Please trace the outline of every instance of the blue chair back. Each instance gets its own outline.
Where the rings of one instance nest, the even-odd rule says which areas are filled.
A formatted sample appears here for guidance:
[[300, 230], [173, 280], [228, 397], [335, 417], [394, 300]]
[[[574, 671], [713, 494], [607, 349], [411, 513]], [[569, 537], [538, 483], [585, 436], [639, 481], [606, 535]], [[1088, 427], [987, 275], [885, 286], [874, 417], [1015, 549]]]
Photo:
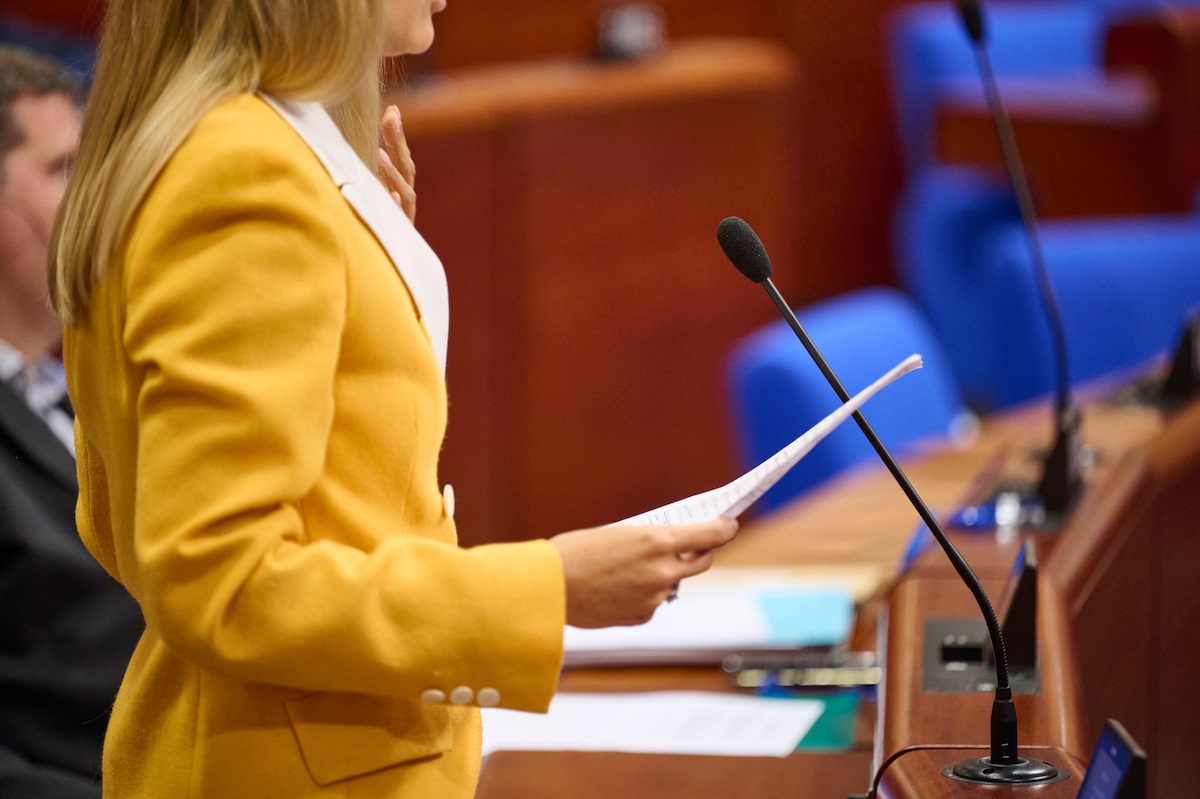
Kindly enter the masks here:
[[[1200, 0], [1028, 0], [1024, 2], [983, 2], [988, 55], [998, 77], [1030, 77], [1069, 78], [1083, 85], [1103, 82], [1104, 37], [1110, 24], [1120, 18], [1164, 7], [1195, 7]], [[884, 31], [898, 136], [905, 163], [910, 172], [928, 166], [933, 162], [933, 117], [940, 92], [951, 86], [982, 95], [976, 57], [954, 3], [948, 0], [901, 5], [890, 15]]]
[[[803, 326], [851, 394], [857, 393], [913, 352], [923, 355], [924, 367], [897, 380], [865, 404], [862, 411], [883, 442], [898, 456], [906, 445], [924, 439], [947, 436], [965, 409], [944, 352], [912, 300], [893, 288], [869, 288], [806, 307], [798, 315]], [[784, 320], [748, 335], [733, 350], [727, 366], [727, 383], [739, 453], [746, 469], [762, 462], [838, 407], [840, 401]], [[858, 426], [850, 419], [814, 448], [755, 506], [757, 511], [770, 511], [848, 468], [877, 457]]]
[[[1008, 407], [1054, 390], [1055, 362], [1047, 319], [1038, 291], [1029, 245], [1011, 190], [1003, 177], [960, 166], [931, 167], [909, 181], [895, 212], [895, 246], [898, 278], [917, 300], [947, 352], [966, 402], [976, 410], [989, 411]], [[1200, 303], [1200, 213], [1195, 214], [1040, 221], [1040, 241], [1065, 326], [1071, 381], [1081, 383], [1112, 372], [1131, 369], [1174, 347], [1190, 311]]]
[[[905, 163], [911, 173], [933, 163], [933, 121], [939, 94], [948, 85], [977, 88], [982, 98], [976, 56], [953, 2], [946, 0], [900, 6], [889, 18], [885, 34], [898, 136]], [[1056, 2], [984, 3], [988, 53], [998, 77], [1065, 76], [1081, 79], [1098, 79], [1101, 74], [1104, 28], [1101, 15], [1086, 0], [1067, 0]]]

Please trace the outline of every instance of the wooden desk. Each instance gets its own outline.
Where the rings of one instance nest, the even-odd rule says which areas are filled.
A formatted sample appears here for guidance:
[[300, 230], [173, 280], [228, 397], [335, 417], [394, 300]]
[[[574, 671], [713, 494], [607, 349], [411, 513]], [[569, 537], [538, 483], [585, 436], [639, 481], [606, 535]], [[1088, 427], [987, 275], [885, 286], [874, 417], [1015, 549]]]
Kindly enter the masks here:
[[[776, 514], [745, 524], [737, 539], [717, 554], [718, 566], [739, 566], [777, 563], [873, 566], [886, 576], [894, 575], [919, 518], [884, 466], [872, 463], [841, 477]], [[1049, 444], [1053, 433], [1048, 408], [1039, 403], [985, 421], [973, 442], [958, 448], [943, 445], [919, 447], [900, 459], [905, 472], [927, 504], [939, 517], [962, 503], [979, 499], [997, 478], [1032, 479], [1037, 475], [1041, 456]], [[1122, 454], [1157, 432], [1163, 424], [1159, 412], [1146, 407], [1093, 404], [1086, 409], [1082, 423], [1082, 439], [1097, 450], [1097, 464], [1089, 470], [1088, 480], [1093, 486], [1102, 482]], [[989, 540], [975, 536], [959, 536], [956, 540], [967, 549], [966, 556], [973, 566], [993, 548]], [[942, 558], [928, 554], [922, 561], [942, 562]]]
[[[1149, 753], [1148, 796], [1157, 799], [1184, 799], [1195, 794], [1190, 754], [1200, 742], [1199, 703], [1191, 697], [1200, 613], [1200, 600], [1191, 589], [1200, 563], [1200, 542], [1195, 534], [1200, 506], [1200, 407], [1194, 403], [1167, 415], [1147, 409], [1093, 405], [1087, 412], [1092, 424], [1086, 437], [1097, 447], [1099, 461], [1089, 477], [1090, 488], [1056, 536], [1034, 536], [1041, 565], [1038, 602], [1040, 691], [1015, 697], [1021, 725], [1020, 740], [1024, 747], [1045, 746], [1059, 767], [1088, 758], [1106, 718], [1118, 718]], [[932, 617], [978, 617], [974, 603], [938, 553], [930, 553], [890, 591], [886, 622], [886, 679], [879, 703], [876, 756], [883, 761], [901, 751], [969, 741], [970, 729], [983, 730], [991, 695], [934, 693], [922, 687], [924, 623]], [[928, 761], [912, 757], [892, 763], [880, 783], [880, 796], [899, 799], [942, 795], [943, 779]], [[961, 534], [953, 535], [995, 597], [1015, 553], [1013, 544]], [[958, 787], [955, 797], [992, 796], [991, 788]]]
[[565, 752], [555, 753], [500, 752], [489, 757], [482, 771], [477, 799], [611, 799], [615, 797], [653, 797], [657, 799], [696, 799], [701, 796], [716, 799], [756, 799], [779, 796], [842, 798], [863, 791], [870, 777], [870, 752], [860, 751], [847, 753], [798, 754], [787, 758], [731, 758]]
[[[939, 773], [945, 765], [982, 754], [987, 741], [991, 694], [926, 694], [920, 686], [922, 621], [931, 616], [977, 617], [978, 610], [938, 549], [928, 551], [900, 578], [894, 573], [919, 519], [883, 468], [871, 466], [847, 476], [773, 516], [745, 524], [739, 538], [718, 554], [718, 566], [795, 564], [821, 568], [853, 567], [871, 569], [878, 577], [877, 597], [864, 608], [863, 619], [880, 618], [887, 668], [875, 720], [866, 715], [852, 751], [836, 754], [798, 753], [784, 759], [698, 758], [604, 754], [503, 753], [490, 757], [481, 780], [479, 799], [502, 799], [513, 796], [682, 796], [747, 797], [788, 795], [841, 797], [876, 789], [879, 797], [1023, 797], [1074, 799], [1097, 731], [1088, 729], [1089, 708], [1079, 668], [1078, 637], [1068, 628], [1079, 616], [1063, 597], [1075, 591], [1073, 584], [1046, 579], [1039, 608], [1042, 691], [1017, 698], [1023, 754], [1051, 761], [1072, 773], [1068, 781], [1034, 788], [977, 788], [948, 780]], [[971, 447], [931, 448], [902, 459], [907, 474], [931, 507], [944, 513], [961, 501], [977, 499], [997, 477], [1033, 477], [1051, 434], [1048, 408], [1036, 405], [986, 422]], [[1095, 463], [1087, 472], [1088, 492], [1076, 510], [1076, 528], [1084, 530], [1111, 505], [1130, 475], [1124, 464], [1150, 442], [1179, 433], [1200, 439], [1200, 406], [1169, 419], [1153, 408], [1095, 402], [1085, 407], [1083, 438], [1095, 450]], [[691, 689], [732, 690], [716, 669], [596, 670], [566, 672], [562, 689], [578, 691]], [[951, 533], [962, 552], [995, 596], [1011, 566], [1017, 544], [986, 533]], [[1039, 550], [1065, 575], [1072, 558], [1054, 551], [1080, 535], [1040, 538]], [[860, 644], [873, 644], [872, 630], [858, 634]]]

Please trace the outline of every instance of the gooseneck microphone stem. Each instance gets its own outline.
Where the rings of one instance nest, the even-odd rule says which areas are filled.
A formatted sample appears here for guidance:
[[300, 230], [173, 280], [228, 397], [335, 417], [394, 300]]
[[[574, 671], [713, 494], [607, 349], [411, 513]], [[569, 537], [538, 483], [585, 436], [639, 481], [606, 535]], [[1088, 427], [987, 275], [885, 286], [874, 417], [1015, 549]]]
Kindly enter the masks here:
[[[974, 597], [984, 618], [995, 656], [996, 686], [990, 722], [990, 755], [956, 764], [947, 777], [973, 783], [1013, 785], [1053, 781], [1065, 773], [1048, 763], [1019, 757], [1018, 749], [1018, 721], [1009, 680], [1008, 661], [1002, 630], [990, 600], [976, 575], [955, 547], [902, 470], [859, 410], [851, 415], [945, 553], [956, 571]], [[850, 395], [770, 279], [772, 271], [769, 258], [759, 238], [745, 221], [729, 216], [718, 225], [717, 236], [722, 249], [735, 267], [752, 282], [762, 284], [779, 311], [843, 403], [850, 401]]]
[[1040, 298], [1050, 322], [1049, 326], [1055, 354], [1056, 382], [1056, 409], [1059, 416], [1066, 412], [1070, 401], [1070, 384], [1067, 348], [1061, 315], [1045, 262], [1032, 197], [1027, 178], [1018, 150], [1011, 120], [1000, 97], [998, 85], [988, 52], [983, 42], [981, 26], [973, 30], [972, 26], [968, 26], [990, 114], [994, 122], [1005, 165], [1016, 197], [1019, 211], [1027, 238], [1039, 288]]
[[957, 0], [957, 5], [977, 60], [983, 88], [1025, 231], [1040, 296], [1051, 336], [1055, 362], [1056, 378], [1055, 440], [1046, 458], [1036, 492], [1048, 517], [1059, 517], [1070, 509], [1082, 489], [1083, 482], [1080, 471], [1080, 411], [1072, 401], [1065, 330], [1045, 260], [1029, 185], [1018, 151], [1010, 118], [1001, 100], [998, 84], [987, 49], [984, 20], [979, 0]]
[[[860, 411], [854, 411], [852, 417], [942, 548], [953, 566], [975, 598], [983, 615], [996, 653], [997, 693], [1006, 692], [1007, 701], [1012, 704], [1007, 659], [1000, 625], [990, 600], [972, 569], [953, 544], [901, 468]], [[761, 283], [784, 318], [843, 403], [850, 400], [851, 396], [822, 355], [772, 281], [768, 276]], [[1011, 743], [1000, 746], [1008, 751], [997, 751], [997, 742], [993, 741], [993, 758], [1016, 757], [1016, 720], [1013, 714]]]

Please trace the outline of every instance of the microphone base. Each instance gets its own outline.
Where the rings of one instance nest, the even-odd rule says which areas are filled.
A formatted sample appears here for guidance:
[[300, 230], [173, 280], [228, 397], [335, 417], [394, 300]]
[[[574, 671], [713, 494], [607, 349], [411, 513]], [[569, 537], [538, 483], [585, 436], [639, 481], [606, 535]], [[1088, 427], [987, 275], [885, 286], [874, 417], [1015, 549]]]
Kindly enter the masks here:
[[1047, 517], [1063, 517], [1071, 510], [1082, 492], [1083, 445], [1081, 439], [1081, 414], [1077, 405], [1067, 404], [1056, 416], [1056, 440], [1045, 462], [1043, 474], [1037, 488], [1037, 495], [1041, 498]]
[[1068, 772], [1044, 761], [1020, 757], [1012, 764], [996, 764], [987, 756], [962, 761], [942, 771], [943, 776], [962, 782], [989, 785], [1024, 785], [1047, 784], [1062, 781], [1071, 776]]

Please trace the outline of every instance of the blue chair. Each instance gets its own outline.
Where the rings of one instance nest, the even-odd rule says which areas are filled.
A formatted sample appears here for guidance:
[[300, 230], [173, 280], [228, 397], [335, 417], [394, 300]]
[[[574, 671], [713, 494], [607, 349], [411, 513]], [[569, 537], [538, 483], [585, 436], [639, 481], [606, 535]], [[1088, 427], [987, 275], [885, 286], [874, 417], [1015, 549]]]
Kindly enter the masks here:
[[[892, 62], [897, 122], [909, 174], [894, 214], [894, 250], [899, 283], [917, 300], [946, 349], [968, 405], [983, 412], [1003, 408], [1053, 390], [1055, 369], [1050, 337], [1016, 203], [1006, 176], [994, 169], [933, 163], [932, 118], [938, 98], [949, 86], [979, 85], [977, 63], [953, 2], [904, 6], [890, 21], [887, 34]], [[1064, 318], [1073, 383], [1137, 365], [1174, 345], [1189, 310], [1200, 301], [1200, 215], [1180, 213], [1131, 219], [1085, 218], [1039, 222], [1045, 258]], [[1199, 0], [1059, 0], [1055, 2], [985, 2], [988, 50], [999, 78], [1034, 75], [1073, 80], [1084, 92], [1104, 81], [1104, 34], [1115, 20], [1156, 7], [1196, 6]]]
[[[892, 84], [892, 99], [903, 160], [910, 174], [934, 163], [933, 120], [939, 94], [948, 85], [957, 85], [965, 81], [978, 81], [978, 70], [974, 52], [952, 1], [900, 6], [888, 20], [885, 34]], [[1091, 81], [1102, 77], [1101, 61], [1103, 28], [1090, 3], [1076, 0], [1070, 2], [988, 3], [984, 7], [990, 56], [998, 76], [1059, 76]]]
[[[1104, 37], [1109, 26], [1122, 18], [1160, 7], [1187, 7], [1200, 5], [1200, 0], [1031, 0], [1020, 2], [985, 2], [983, 6], [989, 57], [999, 79], [1037, 77], [1069, 80], [1083, 91], [1095, 91], [1104, 84]], [[933, 163], [933, 119], [939, 96], [947, 89], [972, 91], [982, 97], [976, 58], [954, 3], [948, 0], [901, 5], [888, 18], [884, 32], [898, 135], [904, 161], [910, 174]]]
[[[897, 380], [869, 401], [862, 411], [883, 442], [898, 456], [905, 446], [923, 439], [948, 436], [963, 418], [964, 406], [944, 351], [910, 297], [893, 288], [868, 288], [809, 306], [798, 313], [801, 323], [851, 394], [861, 390], [909, 355], [920, 353], [925, 367]], [[727, 364], [727, 385], [739, 454], [746, 469], [761, 463], [839, 406], [841, 402], [786, 323], [782, 320], [746, 336], [734, 349]], [[757, 511], [770, 511], [846, 469], [877, 456], [853, 420], [848, 420], [819, 444], [758, 502]]]
[[[939, 167], [926, 170], [907, 185], [895, 216], [895, 250], [900, 281], [916, 298], [946, 350], [967, 403], [980, 412], [1004, 408], [1054, 390], [1055, 363], [1044, 309], [1039, 298], [1029, 247], [1012, 194], [1004, 184], [968, 167]], [[1044, 221], [1038, 224], [1045, 260], [1063, 317], [1072, 383], [1080, 383], [1107, 373], [1132, 368], [1175, 346], [1189, 312], [1200, 302], [1200, 214]]]

